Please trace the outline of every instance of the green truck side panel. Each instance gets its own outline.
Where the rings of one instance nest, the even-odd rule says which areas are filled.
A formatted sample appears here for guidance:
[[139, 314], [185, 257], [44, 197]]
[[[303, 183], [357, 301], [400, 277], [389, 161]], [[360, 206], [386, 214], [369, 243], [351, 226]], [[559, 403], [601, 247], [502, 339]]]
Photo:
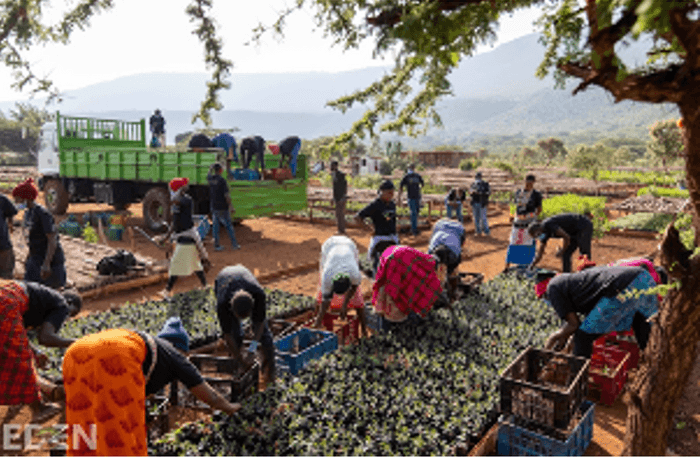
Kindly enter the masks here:
[[[59, 114], [57, 118], [59, 143], [60, 175], [67, 178], [82, 178], [103, 181], [132, 181], [165, 185], [174, 177], [187, 177], [192, 185], [208, 185], [206, 178], [210, 167], [215, 162], [224, 163], [224, 151], [212, 152], [163, 152], [147, 149], [145, 139], [145, 120], [135, 122], [69, 117], [64, 117]], [[272, 181], [248, 181], [228, 180], [233, 205], [235, 209], [235, 217], [240, 218], [269, 215], [274, 213], [301, 210], [307, 208], [307, 196], [306, 191], [308, 171], [305, 156], [297, 156], [297, 178], [279, 183]], [[279, 155], [266, 154], [265, 161], [267, 168], [274, 168], [279, 162]]]

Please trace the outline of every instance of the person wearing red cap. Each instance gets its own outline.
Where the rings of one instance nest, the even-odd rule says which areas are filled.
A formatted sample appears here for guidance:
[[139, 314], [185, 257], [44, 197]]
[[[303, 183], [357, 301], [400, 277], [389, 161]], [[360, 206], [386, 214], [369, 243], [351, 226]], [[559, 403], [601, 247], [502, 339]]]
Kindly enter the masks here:
[[169, 183], [172, 206], [171, 210], [172, 218], [172, 223], [168, 231], [162, 238], [161, 243], [172, 237], [176, 244], [175, 250], [170, 262], [169, 277], [164, 295], [168, 296], [179, 276], [188, 276], [195, 273], [201, 282], [203, 287], [206, 287], [205, 268], [207, 272], [211, 265], [193, 220], [193, 199], [185, 193], [189, 188], [189, 178], [175, 178]]
[[44, 207], [35, 203], [39, 192], [30, 177], [24, 182], [15, 187], [12, 194], [17, 204], [25, 204], [27, 208], [24, 215], [23, 228], [28, 235], [29, 253], [25, 262], [25, 273], [24, 280], [41, 283], [55, 289], [59, 289], [65, 286], [66, 280], [65, 257], [61, 246], [52, 214]]

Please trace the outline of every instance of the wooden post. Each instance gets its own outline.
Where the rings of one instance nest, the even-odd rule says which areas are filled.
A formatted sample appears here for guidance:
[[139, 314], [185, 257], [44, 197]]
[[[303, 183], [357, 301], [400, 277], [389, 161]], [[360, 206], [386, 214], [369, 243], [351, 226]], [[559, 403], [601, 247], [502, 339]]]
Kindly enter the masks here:
[[106, 237], [104, 233], [104, 229], [101, 218], [98, 218], [98, 235], [100, 239], [100, 242], [105, 245], [109, 245], [107, 241]]
[[130, 245], [130, 249], [132, 253], [135, 251], [135, 240], [133, 228], [132, 226], [127, 226], [127, 231], [129, 238]]

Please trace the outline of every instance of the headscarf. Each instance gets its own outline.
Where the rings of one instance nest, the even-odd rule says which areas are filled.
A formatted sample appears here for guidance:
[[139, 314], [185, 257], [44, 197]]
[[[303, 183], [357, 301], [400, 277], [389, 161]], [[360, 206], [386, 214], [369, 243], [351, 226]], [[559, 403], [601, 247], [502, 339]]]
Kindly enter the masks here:
[[27, 180], [20, 184], [15, 187], [12, 192], [12, 196], [15, 198], [18, 198], [26, 200], [35, 200], [38, 195], [38, 190], [34, 184], [33, 178], [28, 178]]
[[183, 326], [181, 319], [178, 317], [170, 317], [165, 323], [160, 332], [157, 336], [160, 338], [165, 339], [171, 343], [177, 348], [185, 352], [189, 351], [189, 336]]

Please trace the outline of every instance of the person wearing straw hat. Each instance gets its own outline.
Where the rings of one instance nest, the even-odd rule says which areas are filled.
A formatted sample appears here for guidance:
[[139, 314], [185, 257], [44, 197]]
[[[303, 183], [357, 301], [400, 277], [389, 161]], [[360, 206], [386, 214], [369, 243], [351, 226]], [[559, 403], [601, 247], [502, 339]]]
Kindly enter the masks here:
[[161, 237], [160, 243], [166, 242], [171, 236], [176, 244], [170, 263], [168, 283], [163, 293], [166, 297], [170, 294], [179, 276], [188, 276], [195, 272], [203, 287], [207, 287], [205, 273], [211, 266], [207, 254], [193, 221], [193, 199], [185, 193], [189, 187], [189, 178], [174, 178], [169, 184], [172, 206], [172, 223], [167, 233]]
[[27, 235], [29, 252], [25, 262], [25, 280], [40, 283], [56, 289], [64, 287], [66, 283], [66, 275], [64, 251], [61, 246], [52, 214], [45, 208], [35, 202], [38, 195], [38, 190], [34, 184], [33, 180], [30, 178], [13, 188], [12, 195], [17, 204], [25, 204], [27, 208], [24, 215], [23, 229]]
[[168, 319], [159, 335], [155, 337], [144, 332], [125, 329], [111, 329], [80, 338], [68, 348], [63, 361], [63, 372], [66, 400], [66, 423], [72, 428], [79, 425], [88, 433], [91, 426], [95, 427], [96, 449], [88, 449], [88, 444], [81, 440], [77, 448], [73, 445], [72, 436], [68, 436], [68, 455], [133, 455], [146, 456], [148, 452], [145, 418], [145, 401], [147, 396], [155, 394], [168, 384], [175, 380], [182, 382], [196, 398], [217, 410], [232, 415], [241, 409], [240, 403], [230, 403], [204, 380], [200, 372], [187, 358], [184, 353], [189, 349], [189, 338], [178, 317]]
[[[362, 278], [359, 262], [359, 255], [356, 245], [349, 237], [340, 235], [327, 238], [322, 247], [320, 267], [320, 286], [317, 299], [320, 308], [315, 325], [317, 328], [321, 327], [324, 317], [330, 306], [333, 311], [340, 312], [341, 318], [345, 321], [348, 307], [356, 310], [362, 334], [367, 337], [366, 319], [360, 286]], [[334, 296], [342, 297], [342, 304], [334, 300]]]
[[[61, 293], [37, 283], [6, 280], [0, 280], [0, 358], [0, 404], [17, 406], [25, 404], [30, 404], [34, 421], [42, 422], [61, 411], [53, 404], [43, 402], [40, 392], [39, 379], [34, 365], [41, 367], [48, 361], [48, 357], [32, 345], [27, 334], [27, 329], [38, 329], [38, 343], [47, 347], [69, 347], [75, 340], [60, 337], [58, 333], [64, 321], [70, 316], [75, 316], [82, 308], [82, 301], [79, 295], [69, 291]], [[56, 401], [54, 389], [49, 399]]]
[[[536, 289], [537, 298], [544, 298], [564, 322], [563, 326], [548, 338], [544, 349], [555, 349], [562, 346], [573, 336], [574, 355], [590, 358], [594, 341], [605, 334], [615, 331], [625, 331], [633, 329], [641, 350], [646, 347], [650, 332], [650, 324], [647, 320], [658, 312], [658, 299], [656, 294], [643, 292], [656, 286], [656, 282], [644, 267], [615, 267], [603, 266], [590, 268], [574, 273], [564, 273], [554, 277], [538, 275]], [[585, 316], [582, 322], [579, 318], [578, 314]]]

